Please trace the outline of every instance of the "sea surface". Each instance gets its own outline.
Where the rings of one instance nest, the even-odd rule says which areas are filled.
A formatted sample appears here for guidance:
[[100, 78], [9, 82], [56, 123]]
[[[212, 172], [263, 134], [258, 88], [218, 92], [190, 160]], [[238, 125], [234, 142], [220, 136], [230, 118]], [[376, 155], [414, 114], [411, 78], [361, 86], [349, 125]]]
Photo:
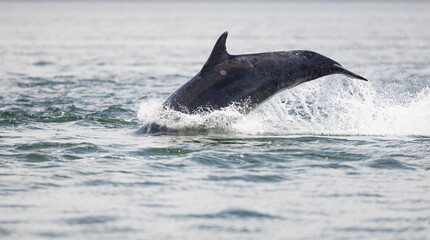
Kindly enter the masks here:
[[[430, 239], [430, 3], [410, 1], [329, 1], [281, 2], [209, 1], [205, 2], [69, 1], [0, 1], [0, 239]], [[229, 31], [227, 50], [233, 54], [303, 49], [316, 51], [339, 62], [348, 69], [368, 78], [368, 82], [349, 79], [340, 75], [328, 76], [279, 93], [246, 117], [230, 108], [201, 115], [172, 115], [161, 109], [161, 104], [169, 95], [197, 73], [206, 61], [216, 40], [225, 31]], [[181, 130], [176, 134], [156, 136], [135, 134], [141, 125], [153, 121], [169, 124]]]

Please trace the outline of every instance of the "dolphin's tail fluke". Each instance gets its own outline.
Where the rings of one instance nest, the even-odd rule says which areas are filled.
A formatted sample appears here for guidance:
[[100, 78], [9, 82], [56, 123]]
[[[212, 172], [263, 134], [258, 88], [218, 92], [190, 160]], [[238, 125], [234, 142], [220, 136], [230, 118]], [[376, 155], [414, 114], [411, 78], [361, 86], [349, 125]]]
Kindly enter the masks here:
[[340, 64], [336, 64], [335, 66], [336, 68], [336, 72], [340, 74], [346, 75], [348, 77], [362, 80], [367, 81], [368, 81], [367, 79], [346, 69], [342, 66]]

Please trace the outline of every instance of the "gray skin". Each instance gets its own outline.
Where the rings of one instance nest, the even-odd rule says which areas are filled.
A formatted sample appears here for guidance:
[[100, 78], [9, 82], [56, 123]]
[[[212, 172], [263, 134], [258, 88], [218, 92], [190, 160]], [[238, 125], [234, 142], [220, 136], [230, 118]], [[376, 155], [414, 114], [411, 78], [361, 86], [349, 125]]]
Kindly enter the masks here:
[[[245, 114], [277, 93], [281, 91], [324, 76], [334, 74], [342, 74], [349, 77], [367, 81], [365, 78], [347, 70], [335, 61], [312, 51], [303, 51], [299, 50], [239, 55], [230, 55], [226, 50], [226, 40], [228, 33], [224, 32], [217, 41], [209, 58], [199, 73], [177, 90], [164, 102], [163, 107], [189, 114], [217, 110], [236, 103], [243, 104], [242, 110]], [[152, 123], [143, 126], [139, 131], [145, 133], [152, 133], [169, 132], [168, 127]]]

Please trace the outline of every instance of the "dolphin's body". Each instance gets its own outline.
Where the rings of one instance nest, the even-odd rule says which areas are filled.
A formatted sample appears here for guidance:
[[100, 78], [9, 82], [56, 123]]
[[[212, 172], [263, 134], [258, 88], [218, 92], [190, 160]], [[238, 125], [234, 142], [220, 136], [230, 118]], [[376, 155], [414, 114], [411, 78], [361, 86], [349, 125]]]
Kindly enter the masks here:
[[[226, 40], [228, 33], [224, 32], [217, 41], [209, 58], [199, 73], [177, 90], [164, 102], [163, 107], [189, 114], [220, 109], [236, 103], [243, 104], [243, 112], [247, 113], [254, 108], [278, 92], [318, 78], [324, 76], [334, 74], [340, 74], [367, 81], [365, 78], [345, 69], [337, 62], [320, 54], [310, 51], [286, 51], [239, 55], [230, 55], [226, 49]], [[168, 131], [168, 126], [161, 126], [157, 124], [151, 123], [143, 126], [139, 131], [145, 133], [164, 132]]]

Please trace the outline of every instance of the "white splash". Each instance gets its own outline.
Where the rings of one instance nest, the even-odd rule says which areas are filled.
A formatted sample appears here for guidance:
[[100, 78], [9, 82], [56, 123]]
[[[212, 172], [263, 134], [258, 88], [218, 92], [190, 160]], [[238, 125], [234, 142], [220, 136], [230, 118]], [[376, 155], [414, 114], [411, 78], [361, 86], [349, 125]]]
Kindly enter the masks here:
[[154, 99], [142, 102], [138, 112], [138, 118], [144, 122], [154, 122], [177, 129], [221, 129], [248, 134], [264, 134], [287, 135], [295, 134], [318, 135], [397, 135], [401, 136], [412, 135], [430, 136], [430, 90], [428, 86], [408, 99], [397, 101], [394, 96], [386, 96], [374, 90], [371, 83], [347, 79], [320, 79], [282, 92], [263, 104], [257, 109], [247, 116], [241, 115], [239, 107], [232, 106], [221, 110], [190, 115], [170, 110], [162, 109], [162, 99]]
[[138, 119], [145, 123], [154, 122], [160, 125], [165, 125], [172, 129], [188, 130], [191, 129], [219, 129], [232, 130], [232, 125], [246, 117], [240, 113], [240, 107], [233, 105], [221, 110], [206, 112], [202, 112], [198, 114], [186, 114], [169, 109], [163, 108], [161, 99], [151, 99], [151, 100], [142, 102], [139, 108], [138, 115]]
[[430, 90], [427, 86], [417, 94], [401, 101], [396, 100], [394, 95], [388, 97], [376, 92], [372, 86], [371, 82], [363, 82], [348, 80], [321, 79], [323, 80], [301, 85], [295, 88], [285, 91], [267, 102], [241, 122], [235, 124], [236, 129], [243, 132], [252, 133], [294, 134], [329, 135], [417, 135], [430, 136]]

